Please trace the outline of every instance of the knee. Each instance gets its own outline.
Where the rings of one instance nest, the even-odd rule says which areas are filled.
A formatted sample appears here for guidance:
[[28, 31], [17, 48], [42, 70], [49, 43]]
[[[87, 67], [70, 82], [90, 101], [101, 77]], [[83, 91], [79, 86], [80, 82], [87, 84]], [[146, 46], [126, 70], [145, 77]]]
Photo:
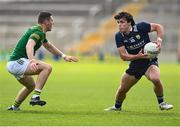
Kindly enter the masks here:
[[48, 72], [49, 73], [53, 72], [52, 71], [52, 65], [48, 64], [46, 65], [46, 69]]
[[35, 89], [35, 85], [30, 85], [32, 86], [28, 86], [27, 88], [29, 91], [33, 91]]
[[155, 76], [153, 76], [148, 79], [153, 82], [155, 84], [159, 84], [160, 82], [160, 78]]

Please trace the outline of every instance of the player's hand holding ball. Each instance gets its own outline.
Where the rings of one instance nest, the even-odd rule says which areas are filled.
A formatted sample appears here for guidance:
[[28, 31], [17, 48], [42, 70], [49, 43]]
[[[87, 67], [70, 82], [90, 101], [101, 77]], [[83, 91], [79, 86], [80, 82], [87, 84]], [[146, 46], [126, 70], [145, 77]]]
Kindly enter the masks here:
[[137, 55], [138, 58], [141, 59], [149, 59], [148, 54], [144, 53], [142, 48]]
[[147, 54], [150, 59], [156, 58], [160, 52], [160, 47], [162, 46], [158, 43], [160, 42], [154, 41], [156, 42], [151, 42], [147, 43], [144, 47], [144, 53]]

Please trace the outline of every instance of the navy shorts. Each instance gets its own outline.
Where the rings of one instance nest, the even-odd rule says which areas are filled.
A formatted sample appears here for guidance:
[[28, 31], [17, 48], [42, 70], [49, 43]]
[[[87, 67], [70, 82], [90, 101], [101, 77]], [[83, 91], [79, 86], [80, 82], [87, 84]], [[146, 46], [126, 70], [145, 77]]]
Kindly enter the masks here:
[[141, 78], [145, 73], [149, 67], [149, 66], [154, 65], [156, 65], [158, 68], [158, 63], [155, 59], [154, 61], [151, 61], [143, 67], [141, 68], [129, 67], [126, 71], [127, 74], [135, 76], [136, 79], [141, 79]]

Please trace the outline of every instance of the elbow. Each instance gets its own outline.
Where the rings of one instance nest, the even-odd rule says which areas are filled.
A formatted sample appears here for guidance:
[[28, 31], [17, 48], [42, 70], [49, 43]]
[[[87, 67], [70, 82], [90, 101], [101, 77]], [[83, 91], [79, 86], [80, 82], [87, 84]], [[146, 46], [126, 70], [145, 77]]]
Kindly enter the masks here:
[[164, 29], [163, 25], [159, 24], [156, 25], [156, 30], [159, 31], [164, 32]]
[[124, 61], [127, 61], [127, 59], [123, 57], [120, 58]]
[[164, 31], [164, 29], [163, 25], [159, 24], [158, 25], [158, 29], [161, 29], [159, 30]]
[[162, 29], [164, 29], [163, 25], [159, 24], [157, 25]]
[[124, 61], [128, 61], [127, 57], [124, 55], [120, 55], [120, 58]]
[[53, 46], [48, 43], [44, 43], [43, 45], [45, 48], [46, 49], [51, 52], [53, 47], [51, 47]]

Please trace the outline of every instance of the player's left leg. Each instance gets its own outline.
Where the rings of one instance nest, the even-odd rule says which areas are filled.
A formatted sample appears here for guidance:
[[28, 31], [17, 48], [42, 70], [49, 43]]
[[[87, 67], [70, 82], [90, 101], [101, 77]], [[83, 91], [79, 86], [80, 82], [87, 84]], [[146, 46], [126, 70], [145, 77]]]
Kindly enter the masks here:
[[140, 80], [136, 78], [135, 77], [135, 76], [127, 74], [126, 72], [122, 77], [119, 88], [117, 90], [116, 94], [115, 105], [111, 107], [109, 107], [103, 110], [108, 111], [120, 111], [122, 106], [122, 104], [124, 100], [126, 97], [127, 92]]
[[[40, 99], [40, 95], [43, 88], [52, 70], [52, 66], [49, 64], [38, 60], [34, 60], [32, 61], [31, 61], [29, 65], [28, 65], [26, 70], [24, 74], [27, 75], [38, 75], [35, 88], [33, 95], [29, 103], [30, 105], [35, 106], [33, 105], [38, 105], [42, 106], [46, 104], [46, 102]], [[33, 64], [35, 63], [37, 66], [37, 70], [33, 71], [32, 67], [32, 63]]]
[[158, 96], [163, 96], [163, 88], [162, 83], [160, 79], [160, 72], [159, 68], [155, 65], [151, 65], [147, 70], [145, 74], [145, 75], [149, 81], [150, 80], [154, 85], [154, 91], [157, 97]]
[[150, 65], [145, 74], [145, 75], [147, 78], [149, 80], [153, 83], [154, 87], [154, 91], [157, 97], [158, 102], [161, 110], [165, 110], [163, 109], [167, 110], [171, 109], [174, 107], [170, 104], [168, 104], [164, 102], [163, 91], [163, 87], [162, 83], [160, 79], [160, 72], [159, 68], [155, 65], [151, 65], [151, 67]]

